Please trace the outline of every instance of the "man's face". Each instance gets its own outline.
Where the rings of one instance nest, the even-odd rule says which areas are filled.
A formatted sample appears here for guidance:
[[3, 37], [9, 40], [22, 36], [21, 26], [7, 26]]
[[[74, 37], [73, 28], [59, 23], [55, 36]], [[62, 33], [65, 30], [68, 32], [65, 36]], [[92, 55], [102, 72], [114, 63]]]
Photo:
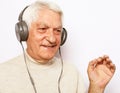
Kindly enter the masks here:
[[29, 30], [29, 36], [27, 42], [27, 51], [30, 56], [36, 60], [37, 60], [42, 63], [46, 63], [49, 60], [54, 57], [54, 56], [58, 50], [60, 45], [61, 40], [61, 36], [62, 22], [61, 16], [56, 12], [46, 9], [44, 9], [38, 13], [39, 15], [38, 20], [32, 23]]

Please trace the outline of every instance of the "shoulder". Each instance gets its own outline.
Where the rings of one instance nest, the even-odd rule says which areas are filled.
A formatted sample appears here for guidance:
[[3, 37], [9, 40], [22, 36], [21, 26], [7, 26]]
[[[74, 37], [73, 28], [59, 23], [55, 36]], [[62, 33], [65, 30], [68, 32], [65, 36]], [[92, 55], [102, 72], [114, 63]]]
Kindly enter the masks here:
[[15, 57], [4, 62], [0, 63], [0, 69], [4, 68], [5, 69], [7, 67], [11, 68], [10, 67], [12, 66], [19, 65], [21, 60], [22, 62], [24, 59], [23, 55], [19, 55]]

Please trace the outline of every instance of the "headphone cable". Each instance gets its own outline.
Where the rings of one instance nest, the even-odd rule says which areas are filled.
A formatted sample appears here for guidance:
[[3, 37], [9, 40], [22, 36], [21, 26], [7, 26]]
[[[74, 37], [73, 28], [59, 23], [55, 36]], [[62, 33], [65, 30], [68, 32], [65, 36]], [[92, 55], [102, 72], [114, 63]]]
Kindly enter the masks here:
[[35, 93], [37, 93], [37, 92], [34, 81], [32, 77], [28, 68], [27, 62], [26, 59], [25, 51], [22, 43], [20, 41], [23, 51], [24, 59], [27, 71], [32, 85]]
[[61, 63], [61, 70], [60, 75], [58, 81], [58, 92], [61, 93], [60, 84], [61, 79], [63, 72], [63, 61], [61, 51], [60, 46], [59, 48], [59, 52]]

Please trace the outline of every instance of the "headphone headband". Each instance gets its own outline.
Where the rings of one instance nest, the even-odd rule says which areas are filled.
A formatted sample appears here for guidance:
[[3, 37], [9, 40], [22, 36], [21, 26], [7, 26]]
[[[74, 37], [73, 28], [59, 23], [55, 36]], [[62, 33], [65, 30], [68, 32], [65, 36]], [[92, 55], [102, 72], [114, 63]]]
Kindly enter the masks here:
[[19, 16], [18, 19], [20, 21], [24, 20], [22, 18], [22, 17], [24, 13], [24, 11], [30, 6], [26, 6], [22, 11]]

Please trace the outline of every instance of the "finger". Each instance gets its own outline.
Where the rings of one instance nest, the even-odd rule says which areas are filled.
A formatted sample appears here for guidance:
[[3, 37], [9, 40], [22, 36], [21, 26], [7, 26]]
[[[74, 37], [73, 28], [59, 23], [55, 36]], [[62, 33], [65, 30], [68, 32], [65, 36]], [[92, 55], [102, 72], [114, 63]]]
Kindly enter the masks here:
[[115, 64], [113, 64], [111, 59], [108, 57], [106, 57], [106, 64], [107, 68], [109, 68], [112, 73], [114, 73], [116, 69], [116, 68]]
[[96, 59], [95, 59], [91, 61], [90, 60], [88, 67], [89, 72], [90, 71], [94, 69], [97, 63]]
[[96, 59], [97, 61], [97, 65], [104, 64], [105, 64], [104, 59], [106, 58], [102, 57], [100, 57]]
[[112, 60], [110, 58], [106, 58], [107, 63], [112, 63]]
[[103, 61], [103, 59], [104, 58], [100, 57], [96, 60], [99, 62]]
[[111, 63], [110, 64], [110, 69], [112, 73], [114, 73], [116, 69], [116, 68], [115, 64]]
[[106, 59], [110, 57], [108, 55], [104, 55], [103, 58]]
[[103, 60], [103, 65], [107, 65], [107, 61]]
[[106, 58], [105, 63], [105, 65], [108, 66], [106, 67], [110, 69], [111, 67], [112, 61], [108, 58]]
[[106, 55], [104, 55], [105, 61], [104, 60], [104, 65], [108, 66], [106, 67], [109, 68], [112, 73], [114, 73], [116, 69], [116, 68], [115, 64], [113, 64], [111, 59]]

